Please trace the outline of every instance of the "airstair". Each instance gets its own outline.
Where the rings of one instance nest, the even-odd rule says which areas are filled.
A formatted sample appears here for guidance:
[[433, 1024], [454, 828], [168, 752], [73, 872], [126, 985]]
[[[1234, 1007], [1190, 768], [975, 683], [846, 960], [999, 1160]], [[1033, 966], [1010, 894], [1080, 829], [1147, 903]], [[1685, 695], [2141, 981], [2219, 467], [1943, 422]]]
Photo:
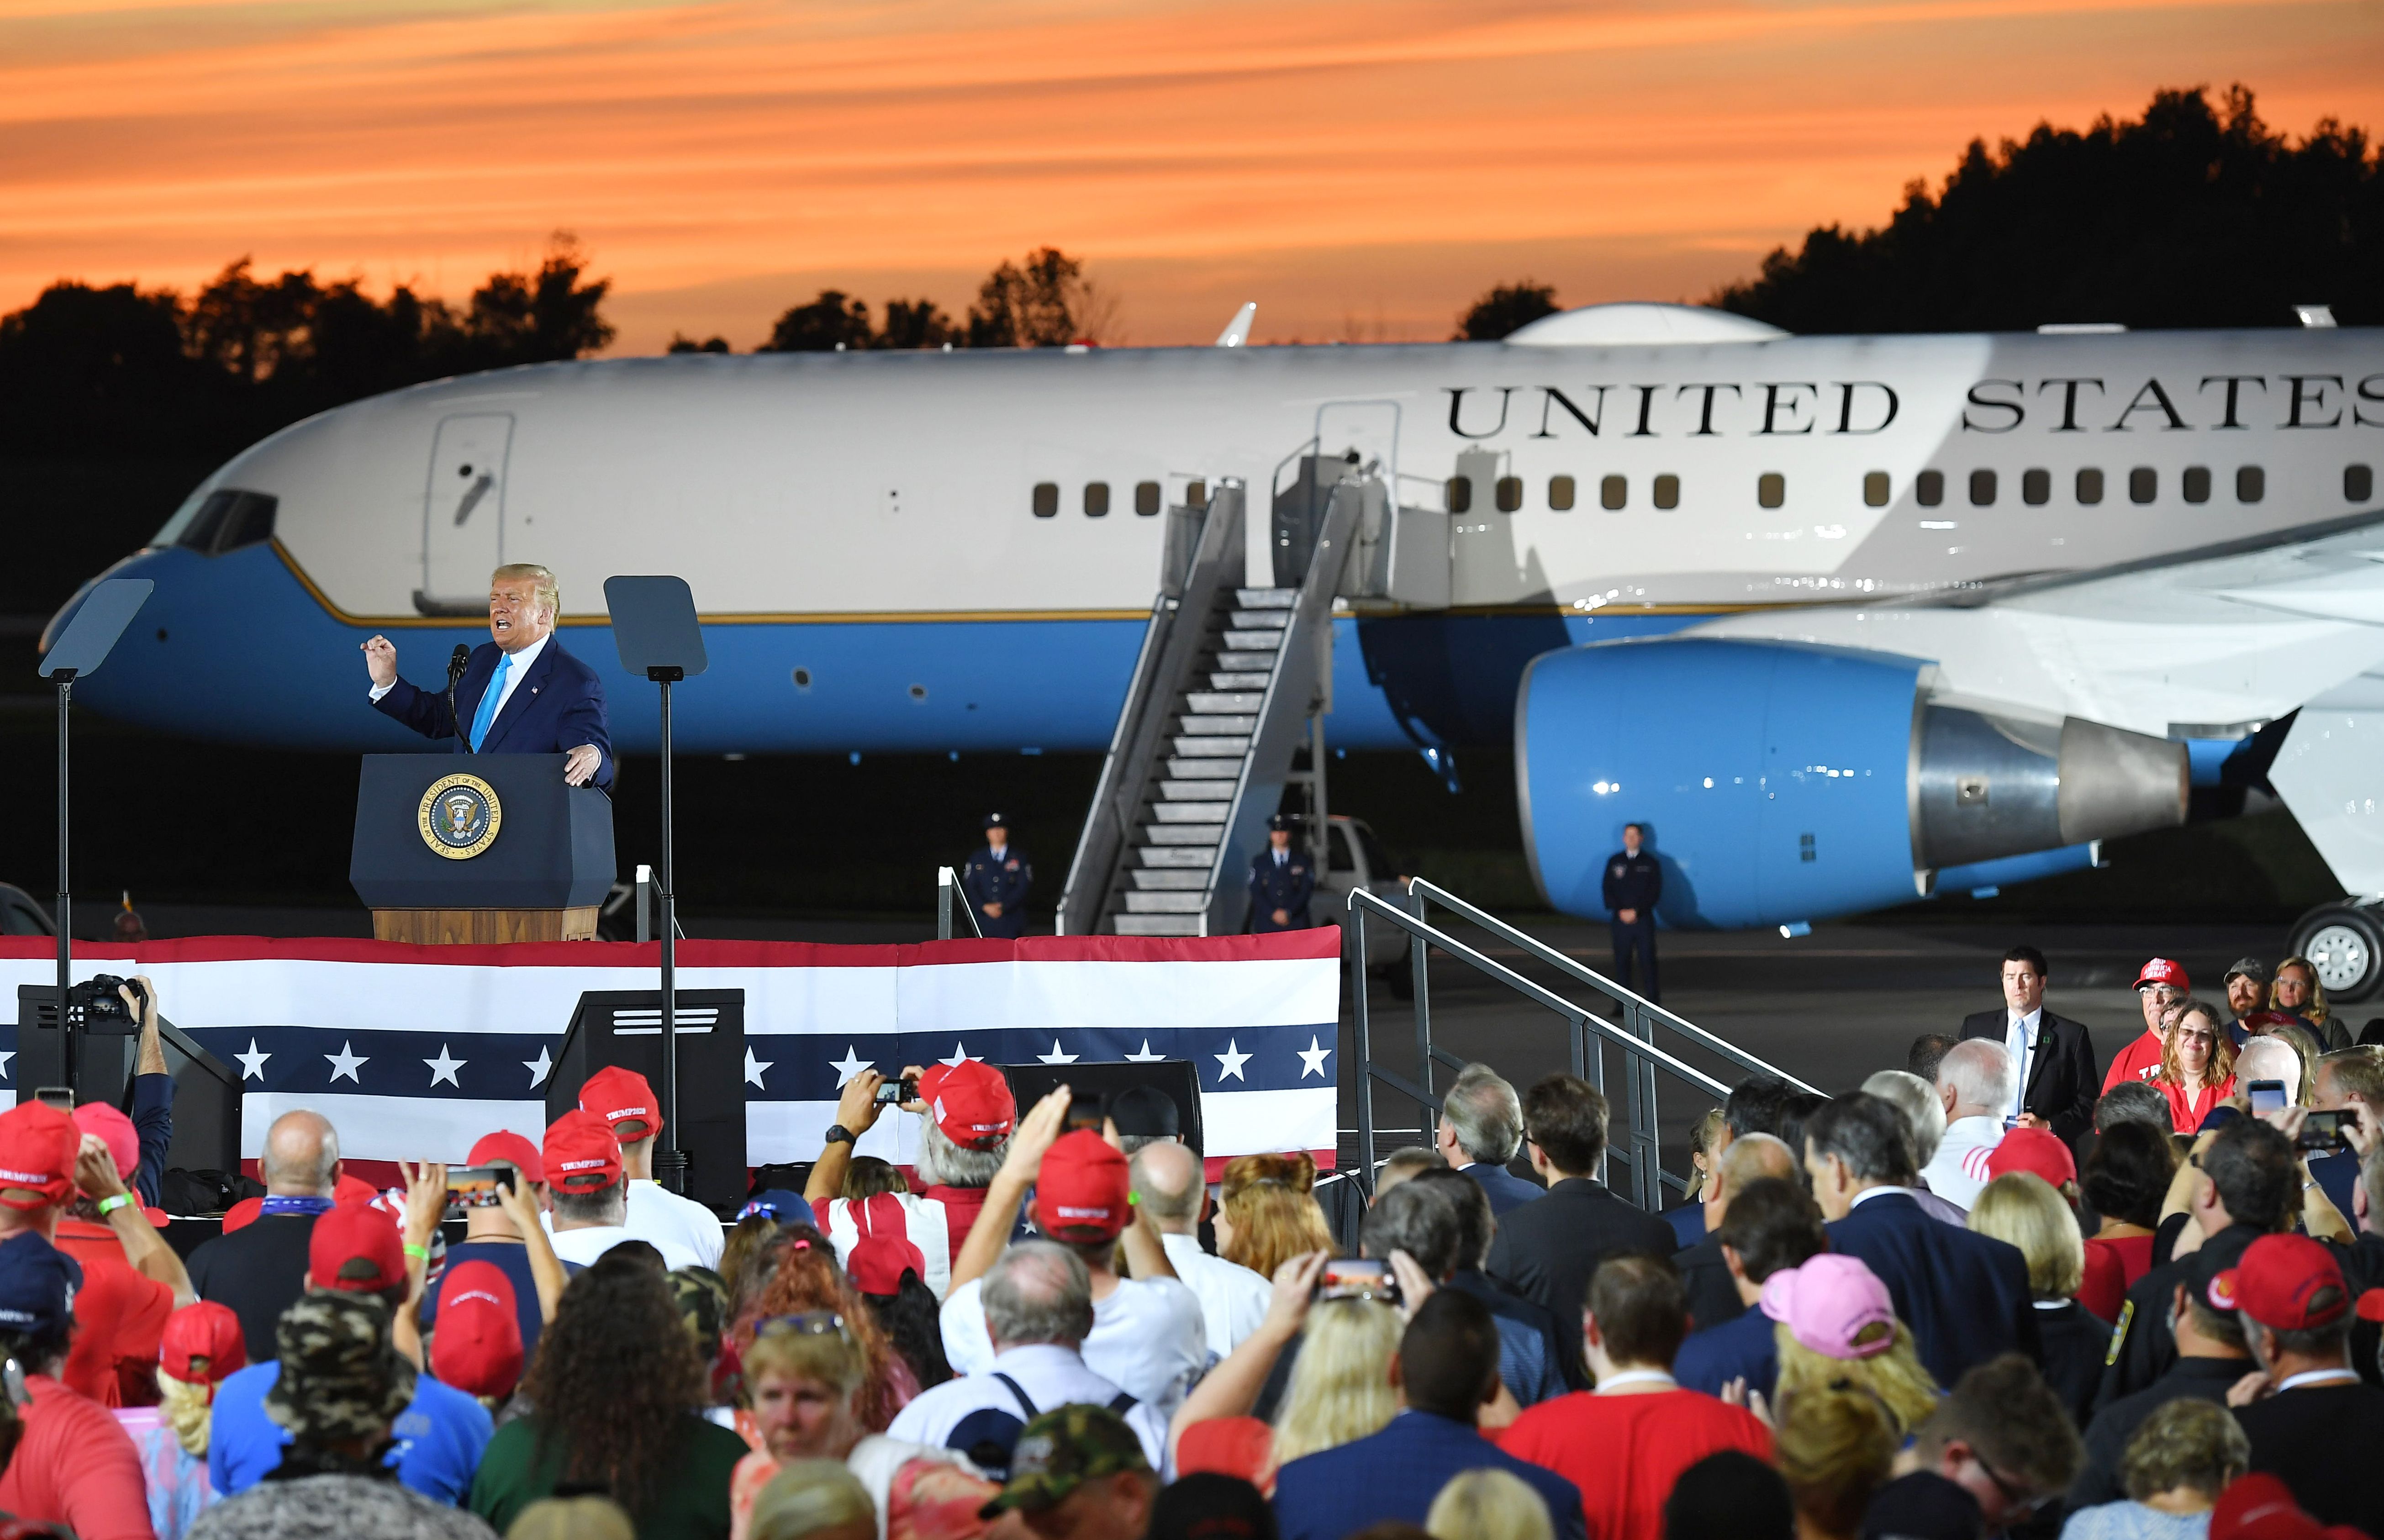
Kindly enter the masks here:
[[1248, 866], [1297, 771], [1297, 755], [1315, 741], [1312, 719], [1329, 705], [1333, 599], [1369, 503], [1382, 501], [1381, 484], [1335, 461], [1288, 545], [1279, 538], [1273, 562], [1279, 587], [1245, 588], [1247, 489], [1235, 480], [1218, 484], [1204, 506], [1172, 509], [1167, 568], [1059, 908], [1060, 933], [1169, 937], [1226, 934], [1240, 931], [1246, 919]]

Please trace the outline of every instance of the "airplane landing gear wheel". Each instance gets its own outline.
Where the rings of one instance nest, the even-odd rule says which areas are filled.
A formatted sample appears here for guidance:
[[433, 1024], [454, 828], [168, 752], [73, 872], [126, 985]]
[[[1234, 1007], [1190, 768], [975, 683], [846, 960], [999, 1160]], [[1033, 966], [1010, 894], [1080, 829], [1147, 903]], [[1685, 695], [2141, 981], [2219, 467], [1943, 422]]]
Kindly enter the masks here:
[[2384, 918], [2375, 907], [2337, 904], [2321, 907], [2303, 916], [2291, 930], [2293, 953], [2310, 959], [2329, 999], [2350, 1003], [2371, 1000], [2384, 990]]

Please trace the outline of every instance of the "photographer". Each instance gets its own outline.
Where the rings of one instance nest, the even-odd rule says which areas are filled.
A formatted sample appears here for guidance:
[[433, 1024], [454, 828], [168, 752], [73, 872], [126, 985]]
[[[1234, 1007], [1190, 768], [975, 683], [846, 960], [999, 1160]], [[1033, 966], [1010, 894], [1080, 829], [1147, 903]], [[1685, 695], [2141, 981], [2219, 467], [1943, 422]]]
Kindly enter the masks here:
[[[495, 1202], [465, 1206], [466, 1238], [447, 1250], [444, 1271], [430, 1282], [420, 1302], [421, 1319], [435, 1322], [445, 1278], [463, 1261], [480, 1261], [494, 1264], [513, 1284], [524, 1352], [533, 1351], [544, 1323], [551, 1320], [568, 1277], [584, 1270], [582, 1263], [560, 1261], [539, 1218], [549, 1203], [543, 1161], [538, 1147], [523, 1136], [505, 1130], [487, 1135], [472, 1147], [466, 1163], [472, 1167], [494, 1167], [513, 1174], [514, 1186], [498, 1187]], [[428, 1248], [428, 1233], [407, 1238]]]
[[[864, 1237], [886, 1236], [905, 1240], [919, 1252], [924, 1267], [920, 1278], [939, 1304], [949, 1294], [951, 1262], [965, 1234], [952, 1235], [950, 1216], [944, 1200], [905, 1191], [878, 1193], [863, 1198], [845, 1197], [844, 1188], [858, 1138], [871, 1129], [892, 1103], [881, 1099], [883, 1087], [894, 1087], [896, 1094], [918, 1092], [922, 1071], [908, 1066], [898, 1082], [870, 1068], [860, 1071], [840, 1089], [836, 1118], [806, 1183], [804, 1195], [837, 1251], [838, 1264], [849, 1266], [855, 1248]], [[899, 1104], [903, 1111], [929, 1113], [927, 1103], [914, 1099]], [[929, 1162], [924, 1148], [919, 1160], [923, 1170]], [[1006, 1136], [1010, 1119], [998, 1119]], [[937, 1065], [938, 1077], [946, 1074], [945, 1066]]]

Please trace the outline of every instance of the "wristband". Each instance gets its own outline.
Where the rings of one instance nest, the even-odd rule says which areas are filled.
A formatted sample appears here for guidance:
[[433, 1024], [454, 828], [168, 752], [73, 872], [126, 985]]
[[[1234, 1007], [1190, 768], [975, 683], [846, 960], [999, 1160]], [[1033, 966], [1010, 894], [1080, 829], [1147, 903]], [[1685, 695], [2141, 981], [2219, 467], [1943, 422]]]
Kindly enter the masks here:
[[429, 1254], [426, 1247], [410, 1242], [403, 1243], [403, 1253], [411, 1258], [427, 1261]]
[[132, 1206], [135, 1200], [130, 1193], [119, 1193], [99, 1200], [96, 1205], [97, 1212], [104, 1217], [117, 1210]]

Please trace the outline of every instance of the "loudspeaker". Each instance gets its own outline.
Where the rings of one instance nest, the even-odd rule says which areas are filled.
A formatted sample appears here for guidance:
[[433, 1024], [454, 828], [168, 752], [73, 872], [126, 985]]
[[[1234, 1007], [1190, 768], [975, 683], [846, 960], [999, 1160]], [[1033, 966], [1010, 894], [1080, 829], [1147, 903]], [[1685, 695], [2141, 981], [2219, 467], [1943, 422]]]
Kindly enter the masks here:
[[1064, 1083], [1072, 1088], [1071, 1119], [1092, 1102], [1104, 1102], [1131, 1087], [1149, 1087], [1165, 1093], [1177, 1108], [1180, 1141], [1194, 1150], [1205, 1151], [1197, 1070], [1191, 1061], [1163, 1060], [1152, 1062], [1048, 1064], [1040, 1062], [999, 1066], [1007, 1080], [1022, 1115], [1046, 1095]]
[[[747, 1197], [744, 992], [733, 989], [677, 990], [675, 1037], [677, 1057], [677, 1146], [689, 1160], [688, 1196], [724, 1215], [733, 1214]], [[575, 1010], [545, 1089], [548, 1123], [578, 1105], [579, 1089], [597, 1070], [612, 1065], [639, 1073], [662, 1094], [661, 991], [584, 991]]]
[[[164, 1017], [159, 1018], [160, 1038], [168, 1074], [175, 1079], [174, 1126], [167, 1159], [168, 1168], [208, 1169], [239, 1173], [243, 1087], [239, 1074]], [[75, 1021], [77, 1071], [72, 1084], [76, 1103], [106, 1102], [129, 1111], [131, 1076], [137, 1064], [138, 1034], [113, 1021], [95, 1028]], [[37, 1089], [64, 1084], [63, 1048], [56, 1024], [56, 994], [54, 985], [19, 986], [19, 1050], [13, 1067], [19, 1102], [31, 1099]]]

